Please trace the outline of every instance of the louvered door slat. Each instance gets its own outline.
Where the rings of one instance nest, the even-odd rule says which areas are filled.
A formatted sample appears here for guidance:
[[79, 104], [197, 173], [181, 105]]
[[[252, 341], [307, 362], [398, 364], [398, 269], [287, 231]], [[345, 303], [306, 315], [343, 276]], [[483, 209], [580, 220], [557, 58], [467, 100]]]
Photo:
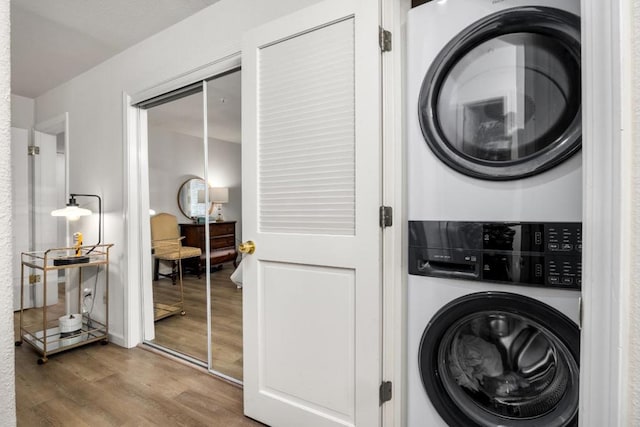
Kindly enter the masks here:
[[[262, 49], [260, 56], [259, 94], [260, 117], [258, 123], [259, 225], [264, 232], [353, 235], [355, 231], [355, 149], [354, 120], [354, 64], [353, 60], [354, 38], [353, 20], [349, 19], [333, 25], [329, 38], [323, 32], [315, 31]], [[320, 208], [325, 205], [332, 206], [330, 210]]]

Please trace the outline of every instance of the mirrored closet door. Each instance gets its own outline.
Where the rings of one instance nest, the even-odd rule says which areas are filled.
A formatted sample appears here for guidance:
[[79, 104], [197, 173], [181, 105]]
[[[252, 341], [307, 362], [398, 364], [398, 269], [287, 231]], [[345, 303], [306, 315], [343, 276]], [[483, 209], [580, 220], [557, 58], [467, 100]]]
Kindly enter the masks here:
[[148, 135], [149, 197], [153, 276], [152, 301], [144, 301], [147, 310], [153, 305], [154, 318], [152, 328], [145, 324], [145, 343], [206, 368], [215, 374], [236, 382], [242, 382], [242, 291], [237, 246], [241, 237], [241, 176], [240, 69], [230, 72], [139, 104], [147, 113]]
[[211, 346], [210, 365], [213, 370], [231, 378], [241, 379], [243, 363], [242, 354], [242, 292], [241, 277], [234, 277], [235, 283], [230, 279], [242, 259], [236, 248], [241, 241], [241, 113], [240, 70], [233, 72], [208, 81], [206, 85], [208, 128], [207, 149], [209, 154], [208, 179], [210, 190], [211, 215], [209, 217], [209, 246], [211, 273], [210, 299], [211, 303]]
[[170, 350], [180, 355], [200, 361], [206, 361], [208, 349], [207, 316], [207, 296], [204, 275], [199, 269], [201, 250], [192, 250], [183, 240], [179, 240], [183, 234], [183, 224], [192, 222], [191, 217], [203, 215], [204, 201], [198, 206], [197, 193], [204, 190], [203, 139], [204, 117], [202, 112], [203, 98], [202, 84], [188, 92], [147, 110], [149, 178], [149, 205], [152, 211], [150, 217], [153, 275], [153, 303], [155, 336], [149, 342]]

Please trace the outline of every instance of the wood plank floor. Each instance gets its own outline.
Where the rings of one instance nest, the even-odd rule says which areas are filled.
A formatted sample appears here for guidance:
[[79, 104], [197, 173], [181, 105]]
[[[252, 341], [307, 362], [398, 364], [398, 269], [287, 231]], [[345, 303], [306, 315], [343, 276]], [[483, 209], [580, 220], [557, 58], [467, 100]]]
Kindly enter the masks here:
[[18, 426], [240, 426], [258, 426], [263, 425], [242, 416], [242, 390], [195, 368], [140, 348], [126, 349], [113, 344], [103, 345], [95, 343], [52, 356], [45, 365], [36, 365], [37, 354], [28, 344], [16, 348], [16, 393]]
[[[234, 270], [233, 264], [225, 264], [222, 269], [211, 273], [212, 311], [212, 369], [242, 381], [242, 291], [229, 278]], [[203, 361], [207, 360], [207, 323], [205, 274], [199, 279], [191, 274], [185, 274], [183, 279], [185, 316], [176, 315], [155, 321], [156, 336], [155, 343]], [[154, 301], [169, 305], [179, 300], [179, 286], [173, 286], [170, 279], [161, 279], [153, 283]]]
[[[127, 349], [111, 344], [94, 343], [50, 356], [47, 364], [37, 365], [38, 353], [29, 345], [25, 343], [15, 350], [17, 418], [19, 426], [256, 426], [263, 425], [242, 415], [242, 389], [217, 378], [197, 368], [141, 348]], [[242, 379], [242, 292], [228, 279], [234, 268], [230, 265], [212, 274], [214, 366], [224, 373], [238, 379]], [[174, 316], [156, 322], [158, 337], [167, 346], [181, 346], [185, 353], [206, 360], [206, 311], [204, 278], [187, 275], [185, 279], [185, 302], [186, 316]], [[60, 303], [48, 308], [48, 318], [55, 318], [64, 314], [64, 283], [59, 288]], [[31, 309], [24, 312], [25, 321], [32, 323], [41, 317], [42, 309]], [[170, 280], [162, 280], [153, 284], [167, 291], [167, 297], [176, 294]], [[16, 338], [18, 335], [18, 311], [14, 315]]]

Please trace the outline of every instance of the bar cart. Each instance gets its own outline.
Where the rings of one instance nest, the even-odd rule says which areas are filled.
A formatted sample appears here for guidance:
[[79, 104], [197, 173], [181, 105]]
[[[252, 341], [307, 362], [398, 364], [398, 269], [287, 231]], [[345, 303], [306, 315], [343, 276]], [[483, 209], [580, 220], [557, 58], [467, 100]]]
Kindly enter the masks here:
[[[100, 244], [98, 245], [50, 249], [45, 251], [21, 253], [21, 303], [19, 319], [19, 338], [14, 345], [19, 346], [24, 341], [31, 345], [41, 356], [37, 361], [39, 365], [46, 363], [49, 355], [98, 341], [104, 344], [108, 344], [108, 323], [109, 317], [108, 300], [109, 278], [109, 251], [113, 244]], [[58, 318], [48, 320], [47, 313], [47, 271], [77, 269], [78, 283], [78, 310], [82, 318], [76, 322], [78, 329], [70, 332], [62, 330], [63, 325], [59, 324]], [[83, 268], [104, 266], [104, 280], [105, 286], [104, 293], [104, 324], [91, 317], [91, 313], [82, 313], [83, 283]], [[42, 272], [43, 284], [42, 288], [43, 306], [34, 310], [42, 310], [42, 320], [29, 324], [25, 324], [24, 311], [25, 268], [31, 268]], [[97, 299], [97, 294], [91, 297]]]

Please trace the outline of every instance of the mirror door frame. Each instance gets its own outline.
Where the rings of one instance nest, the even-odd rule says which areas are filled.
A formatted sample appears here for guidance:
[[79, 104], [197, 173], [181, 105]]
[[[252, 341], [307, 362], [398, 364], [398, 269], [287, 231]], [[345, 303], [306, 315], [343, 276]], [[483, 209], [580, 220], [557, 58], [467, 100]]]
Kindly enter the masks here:
[[[206, 117], [206, 79], [240, 68], [241, 62], [240, 52], [236, 52], [197, 69], [151, 87], [132, 95], [123, 91], [123, 137], [125, 145], [125, 176], [123, 192], [124, 196], [124, 214], [127, 219], [126, 250], [130, 255], [125, 261], [125, 274], [129, 277], [124, 283], [137, 283], [138, 286], [128, 286], [125, 293], [125, 343], [129, 348], [154, 338], [153, 309], [152, 304], [143, 303], [152, 300], [152, 263], [149, 225], [148, 220], [149, 200], [147, 114], [146, 110], [136, 107], [138, 103], [197, 82], [203, 82], [203, 117]], [[204, 364], [211, 372], [211, 343], [208, 342], [208, 359]], [[209, 321], [207, 327], [209, 337], [211, 325]], [[206, 150], [206, 132], [203, 144]], [[207, 308], [210, 314], [210, 301]], [[205, 171], [205, 183], [207, 178]]]

